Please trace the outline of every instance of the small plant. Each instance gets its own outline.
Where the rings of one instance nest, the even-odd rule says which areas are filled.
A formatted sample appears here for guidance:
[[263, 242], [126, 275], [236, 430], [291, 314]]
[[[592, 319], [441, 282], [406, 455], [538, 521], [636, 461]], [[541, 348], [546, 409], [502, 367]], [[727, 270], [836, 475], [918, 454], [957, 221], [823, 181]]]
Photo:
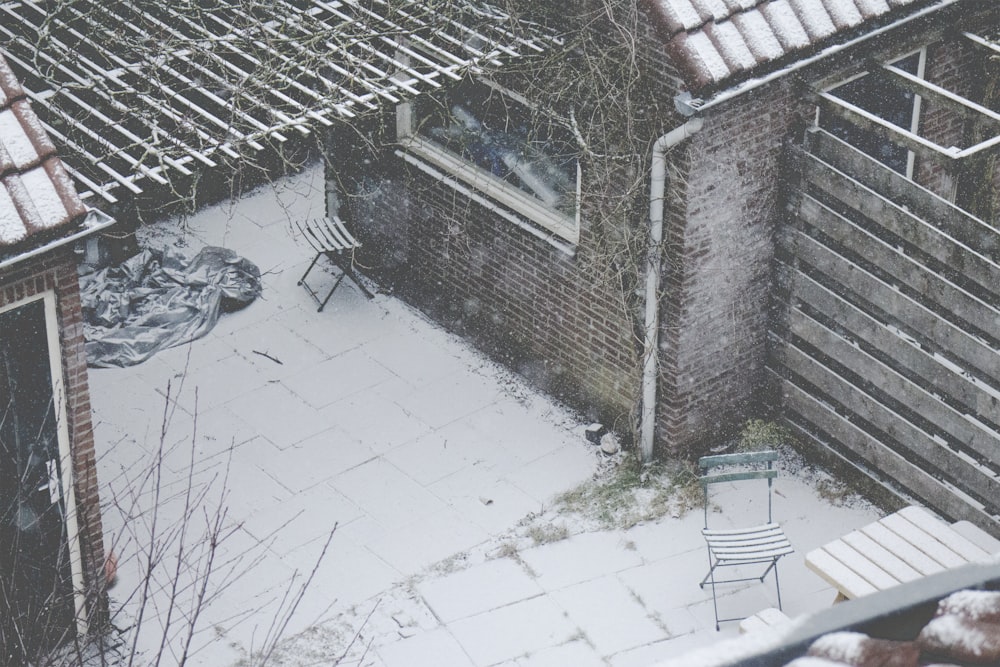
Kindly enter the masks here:
[[856, 494], [849, 486], [838, 480], [832, 479], [821, 479], [816, 482], [816, 491], [818, 496], [829, 503], [831, 506], [840, 507], [848, 506], [851, 502], [857, 498]]
[[545, 524], [538, 524], [530, 526], [527, 531], [527, 536], [532, 539], [535, 545], [542, 545], [563, 540], [569, 537], [569, 531], [565, 524], [555, 524], [547, 523]]
[[666, 514], [676, 518], [701, 502], [700, 488], [696, 476], [688, 465], [677, 463], [657, 463], [643, 467], [636, 456], [626, 456], [615, 466], [596, 478], [580, 485], [556, 499], [560, 511], [574, 513], [593, 520], [603, 529], [626, 529], [644, 521], [654, 520]]
[[772, 449], [784, 443], [791, 441], [794, 437], [788, 428], [777, 422], [758, 419], [751, 419], [746, 422], [740, 434], [739, 439], [735, 447], [736, 452], [748, 452]]

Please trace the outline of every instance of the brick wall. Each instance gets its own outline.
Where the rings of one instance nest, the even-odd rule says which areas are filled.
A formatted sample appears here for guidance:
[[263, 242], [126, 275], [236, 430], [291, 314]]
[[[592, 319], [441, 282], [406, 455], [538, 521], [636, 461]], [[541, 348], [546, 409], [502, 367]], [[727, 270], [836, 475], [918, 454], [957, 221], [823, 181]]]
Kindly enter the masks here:
[[667, 223], [661, 328], [661, 397], [658, 424], [662, 445], [669, 450], [699, 455], [708, 441], [721, 439], [768, 408], [764, 374], [774, 232], [781, 218], [782, 148], [785, 141], [798, 136], [812, 111], [782, 82], [743, 96], [707, 115], [703, 129], [683, 147], [686, 183], [670, 183], [667, 188], [678, 195], [671, 199]]
[[[955, 93], [976, 100], [980, 99], [981, 91], [976, 92], [974, 82], [973, 47], [963, 40], [949, 40], [928, 46], [924, 76], [928, 81]], [[920, 134], [942, 146], [953, 146], [965, 147], [969, 128], [964, 118], [946, 106], [931, 99], [921, 99]], [[953, 200], [955, 194], [957, 174], [944, 160], [927, 160], [917, 158], [913, 176], [916, 182], [946, 199]]]
[[21, 262], [0, 273], [0, 307], [4, 306], [47, 291], [54, 291], [56, 298], [56, 308], [62, 353], [62, 368], [67, 403], [68, 429], [73, 460], [73, 471], [84, 571], [92, 619], [100, 620], [106, 612], [106, 599], [102, 591], [104, 552], [87, 372], [83, 333], [83, 324], [76, 261], [71, 249], [63, 249]]

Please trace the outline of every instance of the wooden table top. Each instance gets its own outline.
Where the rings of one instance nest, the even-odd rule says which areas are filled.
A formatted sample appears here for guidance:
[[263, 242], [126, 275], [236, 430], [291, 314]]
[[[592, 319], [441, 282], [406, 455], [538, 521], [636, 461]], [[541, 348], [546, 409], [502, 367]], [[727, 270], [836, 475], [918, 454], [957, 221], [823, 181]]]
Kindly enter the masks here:
[[872, 593], [931, 574], [970, 563], [989, 561], [993, 556], [957, 532], [948, 524], [935, 517], [922, 508], [911, 506], [848, 534], [806, 554], [806, 565], [838, 590], [838, 599], [851, 599]]

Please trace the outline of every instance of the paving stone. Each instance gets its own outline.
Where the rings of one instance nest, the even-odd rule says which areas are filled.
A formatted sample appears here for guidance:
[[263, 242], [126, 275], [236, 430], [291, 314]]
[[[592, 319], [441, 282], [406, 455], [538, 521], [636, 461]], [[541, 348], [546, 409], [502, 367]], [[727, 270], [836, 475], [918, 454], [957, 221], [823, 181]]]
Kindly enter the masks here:
[[370, 549], [391, 565], [402, 571], [417, 573], [468, 548], [484, 542], [490, 537], [488, 533], [452, 509], [445, 507], [440, 510], [398, 526], [382, 536], [367, 543]]
[[527, 656], [516, 660], [516, 666], [523, 667], [606, 667], [606, 663], [589, 644], [582, 640], [574, 640], [561, 645], [540, 650]]
[[567, 612], [571, 620], [581, 628], [589, 641], [600, 655], [606, 656], [637, 646], [666, 638], [664, 631], [650, 618], [647, 610], [615, 576], [611, 575], [592, 580], [556, 591], [551, 596]]
[[386, 667], [464, 667], [473, 667], [474, 663], [462, 647], [446, 629], [437, 629], [379, 647], [376, 653]]
[[410, 525], [423, 518], [448, 509], [444, 503], [390, 462], [379, 457], [335, 476], [329, 483], [387, 528], [396, 528]]
[[509, 558], [492, 560], [445, 576], [427, 579], [417, 585], [417, 589], [433, 612], [444, 623], [448, 623], [543, 594], [541, 588], [520, 564]]
[[580, 631], [566, 616], [564, 611], [553, 601], [547, 597], [541, 596], [496, 609], [490, 612], [459, 620], [449, 625], [449, 629], [470, 656], [477, 667], [483, 667], [534, 653], [544, 648], [561, 645], [576, 635]]
[[536, 575], [538, 583], [547, 591], [552, 591], [633, 567], [641, 566], [641, 557], [633, 550], [627, 549], [621, 535], [613, 532], [596, 532], [575, 535], [563, 540], [522, 551], [520, 556]]

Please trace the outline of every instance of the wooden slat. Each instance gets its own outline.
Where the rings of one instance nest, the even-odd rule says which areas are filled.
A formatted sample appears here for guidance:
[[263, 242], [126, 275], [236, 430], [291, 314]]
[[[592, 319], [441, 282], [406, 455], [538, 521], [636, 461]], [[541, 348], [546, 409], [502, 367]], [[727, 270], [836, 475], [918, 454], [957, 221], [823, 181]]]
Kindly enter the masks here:
[[840, 591], [844, 592], [848, 598], [855, 599], [878, 591], [875, 587], [855, 572], [842, 564], [834, 557], [822, 549], [817, 549], [807, 554], [805, 559], [806, 565], [812, 569], [830, 584]]
[[933, 100], [954, 111], [979, 114], [995, 122], [1000, 122], [1000, 115], [992, 110], [935, 84], [890, 64], [884, 64], [880, 67], [891, 76], [887, 77], [897, 86], [927, 99]]
[[[955, 519], [967, 519], [985, 530], [995, 533], [1000, 532], [1000, 527], [991, 515], [955, 494], [952, 488], [930, 475], [880, 442], [799, 386], [779, 375], [775, 379], [784, 401], [785, 409], [796, 415], [796, 419], [828, 434], [845, 450], [885, 477], [872, 479], [884, 484], [886, 479], [891, 480], [946, 516]], [[852, 463], [842, 455], [834, 451], [830, 453], [847, 463]], [[806, 437], [809, 432], [799, 428], [800, 433]], [[871, 473], [861, 470], [862, 474], [871, 477]]]
[[836, 540], [823, 546], [823, 550], [850, 569], [878, 590], [883, 590], [902, 583], [901, 579], [897, 578], [891, 571], [886, 571], [870, 560], [862, 553], [842, 540]]
[[[1000, 498], [1000, 483], [993, 472], [973, 463], [953, 451], [891, 408], [884, 405], [864, 390], [864, 380], [872, 381], [924, 417], [936, 423], [949, 422], [946, 417], [940, 417], [930, 400], [919, 401], [920, 394], [905, 386], [897, 392], [893, 386], [888, 386], [877, 377], [883, 369], [880, 363], [858, 351], [856, 356], [845, 358], [855, 348], [807, 317], [796, 317], [795, 334], [804, 333], [803, 339], [813, 343], [827, 344], [824, 350], [856, 372], [863, 370], [861, 387], [842, 377], [793, 345], [784, 345], [774, 359], [816, 387], [826, 395], [897, 442], [897, 448], [910, 451], [929, 462], [958, 485], [985, 499]], [[995, 449], [996, 441], [982, 436], [983, 441], [994, 448], [987, 447], [984, 454], [996, 459], [998, 455]], [[865, 370], [866, 363], [874, 367], [872, 371]]]
[[[431, 11], [417, 0], [360, 2], [282, 0], [250, 9], [238, 4], [224, 4], [196, 14], [169, 2], [143, 8], [85, 0], [55, 7], [32, 0], [1, 4], [11, 55], [21, 57], [31, 75], [46, 83], [36, 89], [54, 109], [91, 102], [95, 121], [85, 126], [103, 141], [81, 140], [97, 159], [79, 159], [70, 150], [63, 154], [68, 166], [105, 194], [107, 175], [97, 173], [114, 146], [130, 166], [116, 171], [112, 180], [129, 188], [140, 178], [170, 178], [177, 173], [191, 176], [186, 164], [191, 157], [209, 165], [215, 150], [241, 160], [237, 145], [266, 151], [265, 138], [281, 141], [289, 128], [306, 135], [313, 125], [331, 125], [333, 116], [348, 117], [424, 92], [525, 51], [540, 51], [560, 41], [540, 26], [522, 23], [523, 35], [506, 29], [513, 17], [485, 5], [462, 5], [460, 17]], [[138, 58], [133, 47], [137, 43], [162, 44], [162, 52]], [[46, 58], [71, 65], [66, 71], [46, 64]], [[145, 84], [151, 78], [160, 84], [155, 92]], [[17, 38], [34, 32], [36, 38], [20, 43]], [[76, 72], [86, 71], [88, 81], [77, 81]], [[127, 126], [134, 136], [118, 141]]]
[[[807, 235], [797, 230], [786, 229], [782, 236], [782, 242], [789, 252], [835, 281], [868, 304], [866, 310], [877, 308], [902, 323], [903, 327], [923, 333], [923, 337], [939, 348], [946, 350], [995, 384], [1000, 387], [1000, 354], [982, 341], [964, 331], [859, 267], [851, 263]], [[852, 297], [852, 302], [862, 305]]]
[[[921, 187], [832, 135], [818, 128], [813, 128], [808, 131], [809, 148], [815, 155], [811, 156], [800, 150], [792, 151], [802, 169], [814, 169], [814, 163], [821, 161], [833, 168], [833, 173], [828, 169], [814, 183], [822, 188], [827, 179], [837, 179], [849, 173], [853, 179], [895, 203], [912, 211], [911, 219], [892, 217], [891, 223], [900, 225], [926, 221], [934, 229], [942, 231], [955, 241], [980, 254], [1000, 260], [1000, 231], [959, 208], [950, 202]], [[913, 239], [931, 235], [912, 226], [900, 227], [910, 232], [898, 234], [904, 238]]]
[[959, 151], [943, 147], [932, 141], [888, 121], [855, 105], [849, 103], [831, 93], [817, 93], [817, 99], [823, 111], [844, 119], [860, 128], [869, 130], [890, 141], [911, 150], [922, 158], [937, 163], [943, 162], [947, 165], [957, 159]]
[[855, 338], [862, 340], [889, 359], [896, 369], [912, 378], [919, 377], [929, 389], [950, 398], [953, 402], [963, 405], [971, 414], [997, 416], [995, 407], [1000, 399], [1000, 393], [975, 380], [960, 368], [921, 347], [916, 340], [904, 337], [881, 322], [808, 276], [788, 267], [779, 267], [780, 280], [788, 284], [791, 295], [827, 317]]
[[909, 506], [899, 511], [898, 515], [910, 522], [924, 532], [933, 535], [949, 549], [957, 554], [968, 562], [979, 562], [989, 560], [990, 554], [952, 529], [950, 525], [931, 515], [921, 508], [913, 506]]
[[841, 538], [844, 543], [849, 545], [857, 551], [862, 552], [874, 563], [887, 572], [891, 572], [894, 578], [901, 582], [913, 581], [922, 577], [923, 575], [866, 535], [859, 530], [855, 530]]
[[[799, 218], [890, 276], [898, 282], [911, 288], [922, 303], [933, 303], [988, 335], [1000, 336], [1000, 311], [917, 261], [882, 239], [859, 227], [809, 195], [801, 195], [799, 203]], [[1000, 284], [1000, 268], [992, 277], [991, 288], [996, 289]]]
[[967, 560], [953, 550], [941, 541], [933, 534], [928, 533], [916, 525], [908, 521], [901, 516], [894, 514], [884, 518], [880, 523], [946, 569], [957, 567], [967, 564]]
[[974, 249], [955, 239], [921, 219], [912, 212], [896, 205], [854, 179], [813, 159], [804, 159], [799, 162], [805, 178], [815, 187], [827, 195], [847, 204], [859, 212], [870, 222], [902, 240], [901, 242], [931, 256], [947, 266], [963, 266], [963, 276], [975, 282], [981, 290], [990, 294], [994, 303], [1000, 300], [1000, 264], [978, 250], [984, 248], [996, 255], [1000, 237], [992, 230], [986, 230], [981, 227], [967, 226], [967, 238], [974, 231], [984, 232], [975, 240], [981, 248]]
[[944, 562], [930, 554], [921, 546], [915, 545], [912, 541], [891, 528], [882, 521], [862, 527], [860, 531], [895, 554], [910, 566], [925, 576], [939, 572], [949, 567], [955, 567], [962, 563], [943, 557]]

